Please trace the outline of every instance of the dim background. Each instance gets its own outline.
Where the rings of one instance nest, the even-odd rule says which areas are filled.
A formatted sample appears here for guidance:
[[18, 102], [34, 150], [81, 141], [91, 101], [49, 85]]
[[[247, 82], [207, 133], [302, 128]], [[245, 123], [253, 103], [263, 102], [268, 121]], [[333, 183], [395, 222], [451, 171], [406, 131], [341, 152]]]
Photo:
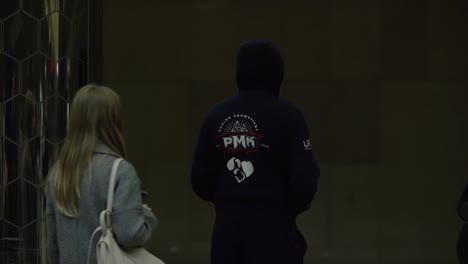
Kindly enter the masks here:
[[[87, 81], [96, 81], [111, 87], [121, 95], [124, 107], [125, 135], [131, 160], [149, 194], [147, 202], [159, 218], [159, 227], [146, 247], [169, 264], [209, 264], [211, 232], [215, 217], [213, 206], [196, 197], [190, 187], [190, 169], [199, 127], [207, 111], [218, 101], [236, 92], [235, 75], [236, 52], [242, 42], [256, 37], [270, 38], [281, 49], [285, 62], [285, 79], [280, 96], [302, 108], [308, 122], [313, 146], [322, 172], [318, 192], [310, 210], [299, 217], [298, 223], [309, 245], [305, 264], [457, 264], [455, 246], [462, 223], [456, 213], [456, 204], [468, 175], [468, 74], [468, 0], [230, 0], [92, 0], [88, 1], [68, 0], [0, 0], [0, 139], [1, 144], [0, 195], [0, 263], [45, 263], [43, 217], [40, 213], [41, 181], [55, 157], [65, 134], [66, 110], [76, 89]], [[16, 32], [21, 32], [18, 46], [8, 42]], [[31, 121], [40, 128], [24, 129], [37, 112], [40, 117]], [[35, 132], [19, 138], [23, 130]], [[34, 7], [50, 7], [41, 11]], [[13, 24], [23, 18], [22, 24]]]
[[243, 41], [261, 36], [273, 40], [282, 51], [285, 62], [285, 81], [282, 87], [282, 97], [300, 106], [307, 119], [313, 144], [322, 172], [318, 192], [310, 210], [298, 218], [299, 225], [309, 244], [305, 263], [363, 263], [376, 264], [456, 263], [455, 245], [461, 224], [455, 209], [467, 175], [467, 123], [468, 15], [468, 1], [424, 0], [366, 0], [362, 1], [328, 0], [249, 1], [245, 0], [135, 1], [106, 0], [104, 4], [103, 31], [103, 81], [121, 94], [125, 110], [125, 130], [130, 156], [149, 193], [148, 202], [160, 219], [160, 226], [147, 247], [170, 263], [209, 263], [209, 252], [214, 213], [213, 207], [197, 198], [190, 190], [189, 175], [194, 147], [201, 120], [214, 103], [236, 92], [235, 78], [235, 58], [238, 47]]

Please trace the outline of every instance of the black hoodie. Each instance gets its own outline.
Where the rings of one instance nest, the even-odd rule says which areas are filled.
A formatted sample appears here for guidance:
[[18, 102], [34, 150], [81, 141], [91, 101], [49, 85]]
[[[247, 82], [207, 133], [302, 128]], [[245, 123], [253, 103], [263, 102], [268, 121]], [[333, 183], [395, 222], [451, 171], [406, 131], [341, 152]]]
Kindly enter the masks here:
[[465, 186], [462, 194], [458, 202], [457, 206], [457, 210], [458, 214], [463, 221], [467, 222], [467, 224], [464, 224], [468, 226], [468, 180], [465, 184]]
[[225, 209], [232, 211], [253, 208], [264, 210], [270, 210], [293, 217], [307, 209], [316, 192], [319, 170], [312, 151], [306, 123], [301, 111], [278, 97], [283, 77], [283, 61], [279, 51], [269, 40], [258, 39], [242, 44], [238, 52], [237, 65], [237, 81], [239, 93], [214, 106], [208, 114], [201, 128], [195, 152], [191, 176], [191, 182], [194, 192], [203, 199], [214, 203], [218, 211]]

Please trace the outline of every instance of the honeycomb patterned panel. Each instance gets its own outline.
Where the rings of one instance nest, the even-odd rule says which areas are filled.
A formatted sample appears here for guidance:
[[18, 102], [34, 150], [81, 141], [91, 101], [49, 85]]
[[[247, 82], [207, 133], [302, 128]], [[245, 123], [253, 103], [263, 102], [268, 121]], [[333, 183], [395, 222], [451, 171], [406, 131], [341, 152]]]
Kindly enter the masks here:
[[22, 0], [23, 2], [23, 11], [26, 12], [31, 15], [38, 19], [44, 18], [43, 17], [47, 14], [49, 14], [56, 11], [56, 6], [53, 1], [49, 2], [50, 1], [36, 0]]
[[58, 0], [60, 13], [61, 14], [70, 21], [70, 32], [73, 32], [74, 36], [70, 36], [70, 41], [73, 43], [74, 47], [69, 49], [67, 54], [60, 55], [61, 57], [66, 56], [85, 58], [88, 51], [83, 47], [87, 47], [89, 38], [87, 28], [81, 26], [79, 21], [83, 21], [88, 19], [88, 14], [84, 11], [88, 9], [89, 1], [71, 0]]
[[19, 177], [19, 171], [18, 171], [20, 159], [19, 155], [18, 146], [14, 143], [4, 138], [3, 139], [3, 143], [4, 153], [6, 153], [9, 155], [2, 155], [1, 165], [2, 163], [2, 170], [0, 170], [0, 174], [2, 183], [6, 185], [8, 183], [13, 181]]
[[45, 241], [45, 235], [42, 229], [44, 223], [45, 197], [42, 189], [49, 169], [56, 161], [65, 136], [69, 102], [74, 95], [77, 89], [87, 82], [86, 66], [88, 45], [88, 1], [74, 0], [0, 0], [0, 152], [6, 155], [0, 155], [0, 201], [0, 249], [0, 263], [10, 264], [17, 263], [41, 264], [45, 253], [40, 241]]
[[60, 143], [64, 139], [66, 131], [67, 120], [68, 112], [68, 102], [60, 96], [55, 96], [48, 99], [44, 102], [45, 118], [45, 131], [44, 135], [46, 139], [54, 143]]
[[37, 137], [24, 143], [19, 147], [20, 154], [19, 152], [21, 162], [20, 167], [20, 177], [26, 181], [32, 184], [39, 186], [41, 183], [42, 175], [40, 166], [41, 166], [41, 137]]
[[25, 263], [39, 263], [40, 257], [40, 251], [41, 247], [40, 242], [40, 236], [36, 235], [40, 232], [41, 228], [40, 224], [41, 221], [36, 220], [28, 225], [22, 229], [21, 233], [21, 237], [24, 241], [23, 245], [25, 250]]
[[21, 180], [17, 179], [9, 183], [5, 187], [5, 210], [4, 214], [5, 216], [5, 220], [19, 227], [23, 226], [23, 220], [21, 216], [21, 211], [19, 207], [21, 204]]
[[4, 49], [6, 53], [19, 60], [25, 59], [27, 57], [33, 54], [37, 51], [37, 35], [38, 21], [31, 16], [23, 12], [21, 12], [5, 19], [3, 24], [4, 30]]
[[37, 218], [38, 208], [36, 204], [37, 202], [38, 188], [35, 186], [25, 181], [20, 179], [16, 179], [16, 180], [6, 185], [5, 196], [5, 219], [11, 223], [13, 223], [18, 226], [22, 227], [33, 221]]
[[7, 263], [5, 264], [14, 263], [18, 263], [17, 258], [17, 248], [19, 248], [21, 244], [20, 232], [19, 227], [5, 220], [3, 224], [4, 230], [4, 238], [2, 242], [3, 244], [3, 249], [6, 253], [0, 254], [0, 263]]
[[38, 53], [22, 62], [22, 94], [26, 96], [31, 92], [32, 98], [35, 102], [41, 102], [55, 94], [57, 87], [57, 79], [60, 78], [66, 78], [66, 75], [60, 75], [57, 77], [58, 69], [56, 61], [40, 53]]
[[20, 227], [6, 219], [4, 219], [4, 232], [5, 236], [3, 237], [7, 240], [9, 240], [13, 241], [19, 239], [20, 229]]
[[54, 144], [54, 143], [47, 140], [45, 140], [44, 143], [44, 152], [42, 158], [42, 170], [43, 168], [42, 175], [44, 176], [48, 175], [49, 170], [53, 165], [57, 159], [59, 154], [59, 148], [58, 144]]
[[19, 0], [2, 0], [1, 2], [0, 15], [0, 19], [3, 19], [11, 15], [19, 10]]
[[82, 11], [87, 10], [87, 7], [88, 1], [76, 0], [57, 0], [58, 2], [59, 9], [60, 13], [71, 20], [72, 19], [76, 18], [78, 16], [83, 15], [87, 14], [86, 13]]
[[53, 13], [43, 18], [40, 22], [40, 51], [52, 58], [57, 59], [76, 53], [77, 52], [71, 52], [76, 49], [71, 45], [69, 47], [70, 27], [70, 20], [66, 18], [66, 17], [59, 13]]
[[4, 110], [5, 124], [5, 137], [14, 142], [18, 144], [22, 142], [33, 138], [38, 135], [38, 121], [40, 117], [39, 112], [38, 103], [35, 102], [25, 97], [26, 96], [19, 95], [8, 101], [4, 103], [3, 112]]
[[58, 90], [58, 95], [71, 102], [73, 96], [80, 87], [85, 85], [80, 81], [86, 79], [86, 74], [85, 70], [84, 62], [79, 59], [72, 57], [65, 57], [60, 60], [58, 64], [59, 72], [67, 72], [67, 76], [63, 75], [59, 75]]
[[15, 96], [19, 91], [19, 63], [14, 59], [4, 54], [0, 54], [0, 103], [1, 103]]
[[[0, 217], [0, 238], [4, 238], [5, 236], [4, 227], [3, 229], [4, 225], [4, 222], [3, 217]], [[4, 192], [0, 192], [0, 198], [1, 196], [2, 195], [4, 194], [2, 193]], [[0, 203], [0, 206], [3, 206], [2, 205], [2, 203]], [[4, 187], [0, 185], [0, 188]], [[0, 209], [4, 209], [1, 207], [0, 208]], [[2, 191], [2, 189], [0, 189], [0, 191]], [[3, 197], [2, 198], [3, 200]]]

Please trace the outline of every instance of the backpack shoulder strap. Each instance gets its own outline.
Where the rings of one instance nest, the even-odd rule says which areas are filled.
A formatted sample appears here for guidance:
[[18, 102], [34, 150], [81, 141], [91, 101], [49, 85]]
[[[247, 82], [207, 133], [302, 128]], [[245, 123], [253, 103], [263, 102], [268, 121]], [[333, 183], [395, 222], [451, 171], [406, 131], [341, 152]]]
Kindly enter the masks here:
[[110, 212], [112, 212], [113, 206], [114, 194], [115, 182], [118, 169], [120, 162], [124, 159], [120, 158], [119, 158], [114, 161], [109, 182], [108, 192], [107, 201], [107, 207], [106, 209]]
[[87, 264], [90, 264], [91, 262], [91, 251], [94, 238], [97, 233], [103, 229], [100, 227], [98, 227], [93, 233], [90, 240], [89, 245], [88, 251]]
[[102, 231], [106, 232], [107, 228], [111, 225], [111, 214], [113, 207], [114, 191], [116, 176], [119, 164], [124, 159], [119, 158], [114, 161], [111, 172], [108, 189], [107, 204], [106, 209], [101, 213], [99, 218], [100, 226], [96, 228], [91, 237], [89, 243], [88, 256], [87, 260], [87, 264], [90, 264], [91, 258], [91, 251], [93, 243], [94, 238], [98, 232]]

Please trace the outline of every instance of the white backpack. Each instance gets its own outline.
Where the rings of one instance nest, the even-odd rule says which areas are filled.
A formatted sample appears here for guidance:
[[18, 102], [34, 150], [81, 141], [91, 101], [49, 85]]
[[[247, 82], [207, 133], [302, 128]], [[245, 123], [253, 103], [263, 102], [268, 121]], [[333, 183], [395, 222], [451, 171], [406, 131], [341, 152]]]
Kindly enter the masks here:
[[102, 211], [100, 215], [100, 226], [94, 231], [90, 240], [87, 264], [90, 264], [91, 250], [92, 244], [94, 237], [100, 230], [101, 236], [97, 244], [96, 249], [97, 263], [100, 264], [164, 264], [165, 263], [155, 256], [151, 254], [143, 248], [136, 248], [128, 250], [123, 250], [117, 243], [112, 232], [112, 222], [111, 217], [113, 204], [115, 180], [119, 164], [123, 160], [120, 158], [115, 160], [112, 168], [108, 191], [107, 206], [106, 210]]

